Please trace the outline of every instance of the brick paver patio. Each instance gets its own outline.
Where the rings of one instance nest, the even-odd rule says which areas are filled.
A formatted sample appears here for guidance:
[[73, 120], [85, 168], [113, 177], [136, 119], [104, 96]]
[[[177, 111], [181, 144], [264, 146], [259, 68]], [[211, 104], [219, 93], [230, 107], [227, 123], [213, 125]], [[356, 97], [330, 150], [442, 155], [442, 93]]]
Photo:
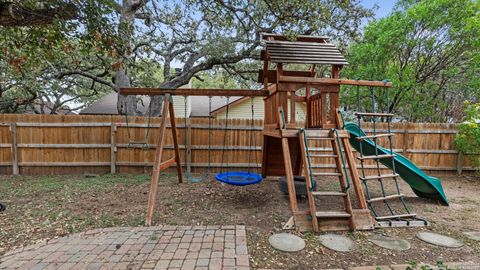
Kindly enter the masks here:
[[82, 233], [56, 239], [10, 252], [0, 259], [0, 269], [239, 269], [250, 269], [247, 247], [245, 226], [161, 226], [149, 227], [97, 229]]

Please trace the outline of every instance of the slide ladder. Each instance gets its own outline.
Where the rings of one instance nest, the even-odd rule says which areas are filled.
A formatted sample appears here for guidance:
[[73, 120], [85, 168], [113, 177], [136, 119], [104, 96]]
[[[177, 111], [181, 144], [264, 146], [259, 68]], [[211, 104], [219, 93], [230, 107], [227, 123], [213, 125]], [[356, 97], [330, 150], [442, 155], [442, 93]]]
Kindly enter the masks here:
[[[382, 113], [376, 112], [376, 103], [375, 96], [371, 88], [372, 112], [360, 112], [359, 92], [357, 87], [358, 110], [355, 114], [358, 121], [358, 126], [361, 130], [361, 124], [366, 119], [370, 119], [373, 129], [370, 135], [361, 136], [355, 137], [359, 144], [358, 150], [359, 152], [358, 160], [360, 161], [361, 180], [364, 186], [368, 205], [380, 227], [403, 226], [420, 226], [427, 225], [427, 221], [417, 218], [416, 213], [412, 213], [405, 203], [404, 196], [401, 192], [398, 182], [399, 175], [396, 171], [395, 160], [396, 154], [393, 150], [393, 134], [390, 127], [391, 121], [394, 115], [389, 112], [388, 99], [388, 90], [387, 93], [387, 113]], [[382, 133], [377, 132], [377, 120], [382, 117], [387, 123], [387, 130]], [[388, 146], [386, 151], [379, 151], [380, 147], [377, 142], [385, 137], [388, 141]], [[388, 192], [385, 187], [385, 181], [393, 181], [395, 187], [394, 191]], [[366, 170], [366, 163], [371, 163], [375, 163], [372, 167], [376, 173], [367, 175]], [[372, 187], [376, 183], [380, 189], [380, 195], [372, 193]], [[392, 165], [389, 169], [379, 164], [388, 159]], [[366, 145], [373, 142], [373, 151]], [[396, 199], [397, 203], [395, 208], [393, 203]], [[384, 174], [385, 169], [390, 171]]]
[[[339, 137], [339, 133], [334, 129], [330, 130], [308, 130], [302, 129], [299, 135], [300, 146], [306, 181], [308, 203], [310, 214], [312, 218], [312, 227], [315, 232], [320, 231], [319, 223], [323, 220], [348, 219], [348, 227], [352, 230], [355, 228], [352, 205], [348, 191], [350, 184], [348, 180], [344, 155]], [[340, 191], [314, 191], [317, 177], [327, 177], [329, 176], [334, 176], [339, 177]], [[342, 197], [343, 209], [334, 211], [330, 210], [321, 210], [317, 209], [317, 203], [316, 199], [320, 199], [320, 197]], [[330, 158], [335, 160], [336, 168], [336, 172], [313, 172], [311, 161], [312, 158]], [[330, 141], [333, 149], [333, 153], [323, 154], [318, 154], [312, 153], [309, 149], [309, 142], [317, 140]], [[343, 132], [344, 136], [348, 136], [347, 133]]]

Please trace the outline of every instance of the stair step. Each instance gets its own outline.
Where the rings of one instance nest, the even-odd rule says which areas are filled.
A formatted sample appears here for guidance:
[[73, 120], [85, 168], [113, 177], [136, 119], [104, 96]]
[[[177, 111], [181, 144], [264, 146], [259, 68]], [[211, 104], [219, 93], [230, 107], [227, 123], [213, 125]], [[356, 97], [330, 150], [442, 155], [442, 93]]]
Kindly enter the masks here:
[[392, 219], [399, 218], [411, 218], [416, 217], [416, 214], [402, 214], [398, 215], [384, 216], [375, 217], [375, 219], [380, 220]]
[[334, 154], [309, 154], [310, 157], [326, 158], [335, 158], [338, 156]]
[[395, 114], [387, 113], [381, 113], [365, 112], [355, 112], [354, 114], [358, 116], [367, 116], [384, 117], [393, 117], [394, 115]]
[[397, 194], [393, 195], [390, 195], [383, 197], [372, 198], [366, 201], [369, 203], [373, 202], [389, 200], [399, 198], [401, 198], [405, 195], [401, 194]]
[[357, 159], [362, 160], [372, 160], [376, 159], [391, 158], [395, 157], [395, 155], [390, 154], [386, 154], [384, 155], [373, 155], [357, 157]]
[[374, 175], [362, 177], [359, 177], [362, 181], [375, 180], [389, 178], [399, 177], [399, 175], [397, 174], [386, 174], [382, 175]]
[[346, 212], [332, 211], [317, 211], [316, 213], [316, 217], [319, 218], [350, 218], [351, 216], [352, 215]]
[[341, 173], [331, 172], [323, 172], [321, 173], [313, 173], [313, 176], [339, 176], [343, 175]]
[[356, 137], [356, 140], [360, 140], [359, 141], [367, 139], [374, 139], [384, 137], [391, 137], [395, 135], [392, 133], [385, 133], [383, 134], [368, 135], [366, 136]]
[[348, 194], [343, 192], [338, 192], [322, 191], [313, 191], [312, 194], [314, 196], [345, 196]]

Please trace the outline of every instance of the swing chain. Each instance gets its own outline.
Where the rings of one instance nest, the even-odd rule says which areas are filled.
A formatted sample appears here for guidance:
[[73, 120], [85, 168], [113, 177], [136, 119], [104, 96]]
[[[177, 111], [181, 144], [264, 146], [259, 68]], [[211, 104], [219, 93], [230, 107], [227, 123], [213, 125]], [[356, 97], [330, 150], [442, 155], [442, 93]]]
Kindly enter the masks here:
[[124, 100], [125, 116], [126, 130], [127, 128], [128, 143], [127, 148], [129, 149], [134, 148], [134, 145], [141, 145], [142, 150], [146, 150], [149, 148], [148, 144], [150, 137], [151, 116], [152, 106], [152, 101], [150, 101], [149, 105], [146, 131], [144, 141], [136, 142], [138, 141], [133, 141], [132, 139], [128, 117], [128, 110], [126, 97]]

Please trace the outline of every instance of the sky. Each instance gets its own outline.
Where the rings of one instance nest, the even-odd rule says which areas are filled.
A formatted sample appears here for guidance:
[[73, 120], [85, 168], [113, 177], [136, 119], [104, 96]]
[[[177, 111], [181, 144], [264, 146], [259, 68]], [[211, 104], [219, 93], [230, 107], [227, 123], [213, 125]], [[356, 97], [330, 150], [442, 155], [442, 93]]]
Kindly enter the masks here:
[[394, 6], [396, 1], [394, 0], [360, 0], [361, 4], [366, 7], [369, 8], [373, 7], [376, 3], [377, 4], [379, 8], [376, 12], [375, 17], [378, 19], [387, 16], [392, 10]]

